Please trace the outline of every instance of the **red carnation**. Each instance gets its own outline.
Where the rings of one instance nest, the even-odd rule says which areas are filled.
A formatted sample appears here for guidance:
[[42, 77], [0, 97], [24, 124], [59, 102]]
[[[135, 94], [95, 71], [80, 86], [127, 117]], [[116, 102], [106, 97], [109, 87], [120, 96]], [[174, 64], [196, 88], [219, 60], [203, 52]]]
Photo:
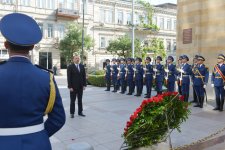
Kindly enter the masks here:
[[184, 96], [182, 95], [178, 97], [180, 98], [179, 99], [182, 101], [184, 101]]

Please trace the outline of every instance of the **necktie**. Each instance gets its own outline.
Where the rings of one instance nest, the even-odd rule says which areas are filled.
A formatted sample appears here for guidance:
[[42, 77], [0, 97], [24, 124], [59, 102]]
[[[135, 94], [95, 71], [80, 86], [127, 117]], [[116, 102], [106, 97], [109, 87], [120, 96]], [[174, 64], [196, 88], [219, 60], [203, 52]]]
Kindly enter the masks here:
[[76, 66], [79, 72], [80, 72], [79, 64], [76, 64]]

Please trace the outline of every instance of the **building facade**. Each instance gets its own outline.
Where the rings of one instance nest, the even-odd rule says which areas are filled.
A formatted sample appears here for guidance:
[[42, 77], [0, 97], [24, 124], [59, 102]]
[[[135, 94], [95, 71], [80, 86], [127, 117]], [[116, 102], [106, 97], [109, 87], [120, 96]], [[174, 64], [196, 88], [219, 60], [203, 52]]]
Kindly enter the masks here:
[[[107, 0], [1, 0], [0, 7], [1, 10], [0, 17], [12, 12], [18, 12], [27, 14], [33, 17], [38, 22], [43, 34], [43, 38], [41, 42], [35, 46], [34, 50], [30, 52], [32, 62], [43, 66], [50, 69], [55, 65], [62, 69], [66, 67], [64, 63], [64, 59], [60, 56], [60, 52], [58, 48], [59, 41], [65, 36], [65, 27], [68, 22], [77, 22], [82, 25], [83, 1], [84, 3], [84, 19], [85, 33], [91, 36], [94, 40], [94, 47], [85, 53], [86, 59], [85, 63], [90, 67], [102, 68], [104, 60], [107, 58], [112, 59], [110, 58], [116, 57], [106, 52], [106, 48], [110, 41], [126, 34], [131, 36], [131, 25], [132, 17], [131, 10], [132, 2], [128, 0], [117, 0], [113, 1]], [[136, 27], [135, 34], [135, 38], [140, 39], [141, 43], [145, 45], [145, 41], [153, 37], [159, 38], [163, 40], [168, 55], [176, 56], [176, 16], [177, 14], [176, 5], [172, 4], [166, 4], [155, 6], [154, 9], [153, 23], [158, 25], [160, 27], [160, 31], [156, 34], [150, 35], [148, 33], [144, 32], [138, 28], [138, 24], [140, 24], [140, 18], [147, 18], [143, 7], [139, 4], [135, 4], [135, 14], [134, 19]], [[7, 59], [7, 50], [5, 50], [3, 46], [4, 38], [0, 35], [0, 59]]]
[[224, 45], [225, 37], [225, 15], [224, 17], [225, 12], [224, 7], [225, 9], [225, 1], [221, 0], [217, 0], [215, 3], [215, 0], [178, 0], [178, 19], [177, 32], [178, 30], [177, 37], [177, 55], [188, 54], [192, 59], [194, 55], [199, 54], [204, 56], [206, 60], [205, 63], [209, 67], [211, 71], [213, 67], [216, 63], [217, 59], [217, 55], [221, 53], [224, 54], [225, 52], [225, 43]]

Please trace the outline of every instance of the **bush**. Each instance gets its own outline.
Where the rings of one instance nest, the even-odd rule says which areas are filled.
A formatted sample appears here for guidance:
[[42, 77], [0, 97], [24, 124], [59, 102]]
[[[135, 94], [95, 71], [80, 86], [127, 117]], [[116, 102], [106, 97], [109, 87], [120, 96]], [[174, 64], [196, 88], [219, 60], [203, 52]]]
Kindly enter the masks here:
[[103, 87], [105, 87], [106, 86], [105, 77], [104, 75], [97, 75], [89, 74], [88, 77], [88, 83], [89, 83], [94, 86]]
[[105, 74], [105, 70], [95, 70], [90, 72], [89, 73], [89, 74], [94, 75], [104, 75]]
[[181, 123], [186, 121], [190, 112], [188, 108], [188, 102], [184, 102], [184, 97], [179, 95], [177, 92], [166, 92], [166, 93], [144, 100], [142, 103], [130, 117], [130, 119], [127, 123], [126, 127], [124, 130], [123, 136], [127, 145], [128, 145], [128, 149], [138, 148], [140, 147], [151, 146], [158, 143], [162, 141], [167, 137], [168, 133], [168, 128], [171, 130], [177, 129], [179, 132]]

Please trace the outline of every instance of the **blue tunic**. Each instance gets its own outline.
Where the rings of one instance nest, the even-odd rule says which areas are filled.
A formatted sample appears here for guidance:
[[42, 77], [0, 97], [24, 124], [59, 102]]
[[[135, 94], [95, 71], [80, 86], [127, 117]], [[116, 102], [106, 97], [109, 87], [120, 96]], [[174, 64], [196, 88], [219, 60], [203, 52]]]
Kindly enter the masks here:
[[[43, 123], [43, 118], [46, 107], [48, 102], [50, 90], [49, 81], [49, 74], [48, 72], [38, 68], [31, 63], [27, 58], [21, 57], [12, 57], [5, 63], [0, 65], [0, 128], [13, 128], [30, 126], [37, 125]], [[65, 121], [65, 114], [64, 109], [62, 104], [62, 100], [60, 95], [56, 84], [55, 83], [56, 91], [56, 97], [54, 106], [52, 112], [48, 114], [48, 118], [44, 124], [44, 130], [34, 133], [22, 135], [12, 136], [0, 136], [0, 149], [3, 150], [51, 150], [51, 146], [50, 144], [49, 137], [55, 133], [64, 125]]]
[[182, 83], [181, 88], [183, 96], [185, 93], [185, 95], [189, 95], [190, 81], [190, 75], [192, 75], [192, 72], [191, 65], [190, 65], [186, 63], [187, 64], [183, 64], [182, 67], [182, 71], [183, 69], [184, 73], [182, 73]]
[[164, 66], [160, 64], [156, 64], [156, 69], [157, 69], [155, 82], [156, 84], [156, 91], [158, 92], [162, 92], [162, 88], [164, 79]]
[[[168, 67], [169, 73], [168, 71], [168, 75], [167, 90], [170, 92], [174, 92], [175, 88], [176, 74], [176, 66], [173, 64], [169, 64]], [[165, 73], [166, 78], [167, 77], [167, 73]]]

